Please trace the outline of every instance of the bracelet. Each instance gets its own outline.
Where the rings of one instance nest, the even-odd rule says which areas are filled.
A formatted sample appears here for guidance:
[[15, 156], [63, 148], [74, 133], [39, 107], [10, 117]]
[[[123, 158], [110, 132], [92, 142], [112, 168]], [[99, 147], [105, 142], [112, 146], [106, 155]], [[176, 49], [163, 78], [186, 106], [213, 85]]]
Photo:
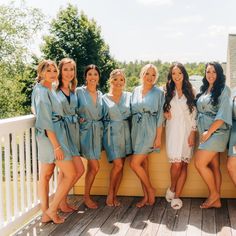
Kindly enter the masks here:
[[54, 149], [54, 152], [62, 148], [61, 147], [60, 145]]

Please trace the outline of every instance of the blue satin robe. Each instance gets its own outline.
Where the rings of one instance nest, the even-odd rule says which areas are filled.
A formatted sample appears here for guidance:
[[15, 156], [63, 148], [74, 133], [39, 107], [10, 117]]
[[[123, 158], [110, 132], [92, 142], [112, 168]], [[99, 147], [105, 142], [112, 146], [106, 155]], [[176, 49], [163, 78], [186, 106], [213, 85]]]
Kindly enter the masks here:
[[54, 151], [53, 147], [49, 139], [46, 134], [46, 130], [50, 130], [50, 131], [54, 132], [61, 147], [64, 153], [64, 160], [71, 160], [72, 156], [70, 149], [66, 130], [65, 125], [63, 118], [63, 111], [59, 101], [57, 99], [56, 93], [41, 85], [42, 84], [36, 84], [33, 90], [32, 97], [32, 107], [34, 111], [36, 118], [35, 129], [36, 127], [36, 137], [38, 153], [38, 158], [40, 162], [45, 163], [51, 163], [55, 162], [55, 158]]
[[79, 128], [78, 115], [76, 114], [77, 102], [77, 98], [75, 94], [76, 93], [70, 92], [70, 104], [68, 101], [66, 97], [61, 90], [57, 90], [57, 96], [63, 110], [63, 117], [65, 124], [65, 125], [67, 132], [67, 136], [69, 144], [69, 148], [72, 154], [72, 156], [80, 156], [80, 151], [79, 153], [80, 148], [79, 133]]
[[119, 103], [117, 104], [110, 98], [108, 94], [103, 95], [103, 104], [104, 124], [104, 128], [103, 145], [106, 151], [109, 163], [118, 158], [123, 158], [132, 153], [131, 140], [129, 122], [128, 120], [131, 116], [130, 102], [131, 98], [131, 93], [127, 92], [123, 92], [121, 97]]
[[200, 149], [217, 152], [223, 152], [226, 148], [229, 139], [230, 129], [232, 122], [232, 109], [230, 95], [230, 90], [226, 85], [218, 99], [218, 106], [213, 106], [210, 101], [210, 94], [204, 94], [199, 97], [197, 101], [197, 112], [198, 110], [197, 119], [197, 125], [200, 136], [204, 131], [208, 130], [212, 123], [217, 120], [223, 120], [224, 124], [217, 130], [216, 130], [206, 142], [200, 143], [198, 148]]
[[97, 100], [95, 105], [92, 98], [87, 90], [85, 86], [76, 88], [76, 94], [78, 102], [76, 111], [79, 117], [80, 125], [80, 149], [81, 155], [85, 158], [89, 160], [96, 160], [100, 159], [101, 152], [102, 148], [103, 126], [102, 117], [103, 119], [102, 102], [102, 93], [99, 91], [97, 91]]
[[163, 112], [164, 96], [164, 92], [155, 85], [142, 99], [141, 86], [135, 88], [131, 98], [132, 125], [131, 133], [132, 147], [134, 154], [148, 154], [152, 152], [159, 152], [159, 149], [154, 149], [153, 146], [156, 136], [156, 132], [158, 127], [162, 126], [164, 119]]
[[230, 134], [229, 144], [228, 155], [229, 157], [232, 156], [236, 157], [236, 153], [234, 152], [233, 151], [233, 146], [235, 146], [236, 144], [236, 93], [233, 100], [232, 109], [232, 126]]

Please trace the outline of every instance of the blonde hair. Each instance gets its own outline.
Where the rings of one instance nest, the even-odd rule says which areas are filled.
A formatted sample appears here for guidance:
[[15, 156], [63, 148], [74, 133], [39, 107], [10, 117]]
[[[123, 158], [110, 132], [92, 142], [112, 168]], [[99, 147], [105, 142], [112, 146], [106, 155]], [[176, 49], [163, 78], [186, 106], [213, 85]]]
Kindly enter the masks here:
[[53, 65], [55, 68], [57, 72], [57, 74], [59, 73], [58, 68], [55, 62], [51, 60], [44, 60], [40, 62], [37, 68], [37, 77], [36, 79], [38, 83], [45, 79], [45, 73], [47, 69], [50, 65]]
[[71, 82], [70, 90], [74, 92], [77, 86], [77, 70], [76, 63], [73, 59], [69, 58], [63, 58], [59, 63], [59, 74], [58, 78], [59, 82], [58, 88], [60, 88], [62, 85], [62, 69], [65, 64], [71, 63], [73, 65], [74, 69], [74, 77], [72, 81]]
[[144, 76], [145, 76], [147, 71], [148, 71], [149, 68], [153, 68], [156, 74], [155, 82], [154, 83], [157, 81], [158, 77], [158, 71], [156, 66], [152, 64], [146, 64], [146, 65], [142, 67], [140, 74], [140, 79], [143, 80]]
[[111, 71], [108, 82], [109, 84], [110, 85], [113, 80], [114, 80], [116, 76], [120, 75], [124, 78], [125, 82], [126, 80], [125, 74], [123, 69], [115, 69]]

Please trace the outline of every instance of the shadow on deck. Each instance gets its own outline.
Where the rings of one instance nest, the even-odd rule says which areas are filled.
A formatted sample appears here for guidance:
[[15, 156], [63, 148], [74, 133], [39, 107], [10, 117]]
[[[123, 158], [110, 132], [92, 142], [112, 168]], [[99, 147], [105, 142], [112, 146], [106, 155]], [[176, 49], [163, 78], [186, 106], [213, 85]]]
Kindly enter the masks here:
[[94, 197], [99, 204], [99, 208], [95, 210], [87, 209], [83, 203], [81, 196], [75, 195], [71, 195], [69, 201], [74, 205], [79, 206], [79, 210], [71, 214], [63, 214], [67, 218], [64, 224], [56, 225], [52, 223], [42, 224], [39, 217], [31, 222], [21, 230], [13, 235], [25, 235], [29, 236], [34, 235], [64, 235], [84, 235], [88, 236], [99, 235], [112, 235], [129, 236], [148, 235], [152, 236], [157, 235], [189, 235], [193, 236], [204, 235], [226, 235], [224, 236], [236, 235], [236, 200], [228, 199], [222, 199], [222, 208], [218, 209], [207, 209], [203, 210], [198, 207], [204, 199], [190, 198], [183, 198], [184, 207], [180, 210], [173, 210], [164, 198], [156, 198], [156, 203], [152, 206], [147, 206], [140, 209], [136, 208], [135, 203], [141, 198], [135, 197], [119, 197], [122, 203], [121, 207], [109, 207], [105, 205], [106, 196], [96, 196]]

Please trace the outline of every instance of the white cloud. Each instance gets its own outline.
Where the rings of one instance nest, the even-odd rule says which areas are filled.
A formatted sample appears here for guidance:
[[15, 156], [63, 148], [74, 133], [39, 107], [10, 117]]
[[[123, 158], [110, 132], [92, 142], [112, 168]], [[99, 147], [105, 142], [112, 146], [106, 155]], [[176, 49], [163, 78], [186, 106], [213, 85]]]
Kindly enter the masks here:
[[203, 16], [199, 15], [192, 15], [194, 16], [189, 16], [176, 18], [171, 20], [170, 23], [178, 23], [176, 24], [180, 23], [178, 24], [189, 23], [200, 23], [204, 21], [204, 20]]
[[146, 5], [154, 5], [158, 6], [169, 5], [167, 6], [173, 5], [173, 0], [138, 0], [138, 2], [143, 4]]
[[208, 27], [209, 33], [210, 36], [215, 37], [220, 36], [231, 33], [235, 33], [236, 31], [236, 26], [232, 26], [218, 25], [212, 25]]

